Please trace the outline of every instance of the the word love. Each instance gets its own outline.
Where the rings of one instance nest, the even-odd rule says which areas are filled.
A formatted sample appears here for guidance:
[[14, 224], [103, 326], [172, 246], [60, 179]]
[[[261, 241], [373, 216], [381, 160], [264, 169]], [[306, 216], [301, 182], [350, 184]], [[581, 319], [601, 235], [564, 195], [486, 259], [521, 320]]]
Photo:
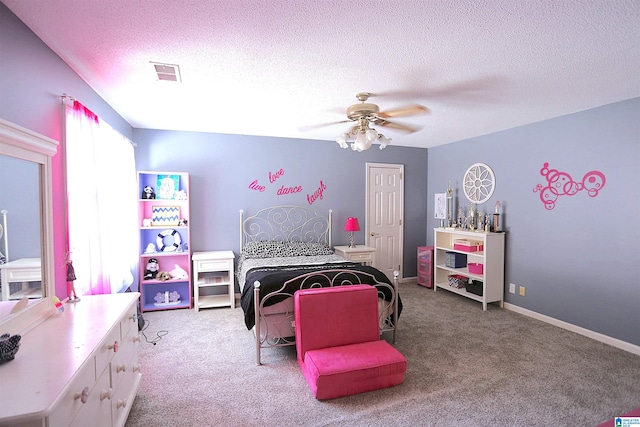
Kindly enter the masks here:
[[269, 182], [272, 184], [279, 178], [284, 175], [284, 171], [282, 168], [275, 172], [276, 173], [269, 172], [268, 178], [269, 176]]

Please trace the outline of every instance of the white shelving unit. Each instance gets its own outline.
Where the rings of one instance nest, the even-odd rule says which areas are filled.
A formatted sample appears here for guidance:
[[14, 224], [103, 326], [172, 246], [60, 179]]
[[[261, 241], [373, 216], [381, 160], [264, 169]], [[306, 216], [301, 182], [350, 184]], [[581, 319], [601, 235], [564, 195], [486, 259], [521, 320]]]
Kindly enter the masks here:
[[[202, 308], [227, 307], [235, 308], [234, 271], [234, 253], [231, 251], [213, 251], [209, 252], [195, 252], [192, 257], [193, 265], [194, 305], [197, 312]], [[226, 293], [220, 293], [218, 290], [225, 288]]]
[[[486, 311], [488, 303], [498, 302], [501, 308], [503, 307], [504, 293], [504, 247], [505, 233], [478, 232], [444, 228], [434, 228], [434, 292], [439, 288], [444, 289], [477, 301], [482, 302], [482, 308]], [[447, 267], [445, 263], [446, 257], [446, 252], [454, 252], [467, 255], [467, 262], [483, 263], [483, 274], [470, 273], [468, 267], [457, 268]], [[454, 274], [461, 275], [473, 280], [482, 281], [482, 295], [477, 295], [470, 292], [465, 288], [456, 288], [449, 285], [448, 276]], [[454, 241], [461, 239], [482, 242], [485, 250], [476, 252], [470, 252], [454, 249]]]

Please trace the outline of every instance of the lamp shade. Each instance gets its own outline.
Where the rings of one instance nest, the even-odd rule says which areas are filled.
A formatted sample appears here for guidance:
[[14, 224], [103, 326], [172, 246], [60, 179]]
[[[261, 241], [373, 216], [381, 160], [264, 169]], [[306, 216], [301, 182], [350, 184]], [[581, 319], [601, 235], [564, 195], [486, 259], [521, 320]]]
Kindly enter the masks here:
[[346, 221], [344, 230], [350, 232], [360, 231], [360, 228], [359, 223], [357, 218], [353, 217], [349, 217]]

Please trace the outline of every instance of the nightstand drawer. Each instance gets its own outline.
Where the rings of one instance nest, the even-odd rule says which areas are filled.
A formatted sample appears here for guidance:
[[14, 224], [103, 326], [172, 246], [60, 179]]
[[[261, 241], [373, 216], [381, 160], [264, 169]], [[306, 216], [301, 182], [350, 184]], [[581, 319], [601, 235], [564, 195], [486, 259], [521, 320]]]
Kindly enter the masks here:
[[196, 260], [196, 266], [197, 270], [202, 272], [211, 271], [219, 271], [228, 270], [233, 271], [233, 260]]
[[356, 247], [352, 248], [348, 246], [335, 246], [334, 250], [336, 254], [341, 256], [352, 262], [367, 264], [375, 267], [376, 253], [376, 248], [361, 245]]
[[373, 261], [373, 255], [370, 251], [365, 253], [350, 253], [348, 258], [352, 261], [361, 262], [369, 262]]

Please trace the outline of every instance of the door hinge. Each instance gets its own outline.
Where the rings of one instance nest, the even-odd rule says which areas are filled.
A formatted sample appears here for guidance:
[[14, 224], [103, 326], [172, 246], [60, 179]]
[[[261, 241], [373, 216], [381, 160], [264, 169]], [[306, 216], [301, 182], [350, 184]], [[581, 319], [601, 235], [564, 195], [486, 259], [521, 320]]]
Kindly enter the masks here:
[[401, 181], [403, 178], [403, 173], [401, 173], [399, 175]]
[[402, 225], [402, 221], [400, 218], [399, 223], [400, 227]]

